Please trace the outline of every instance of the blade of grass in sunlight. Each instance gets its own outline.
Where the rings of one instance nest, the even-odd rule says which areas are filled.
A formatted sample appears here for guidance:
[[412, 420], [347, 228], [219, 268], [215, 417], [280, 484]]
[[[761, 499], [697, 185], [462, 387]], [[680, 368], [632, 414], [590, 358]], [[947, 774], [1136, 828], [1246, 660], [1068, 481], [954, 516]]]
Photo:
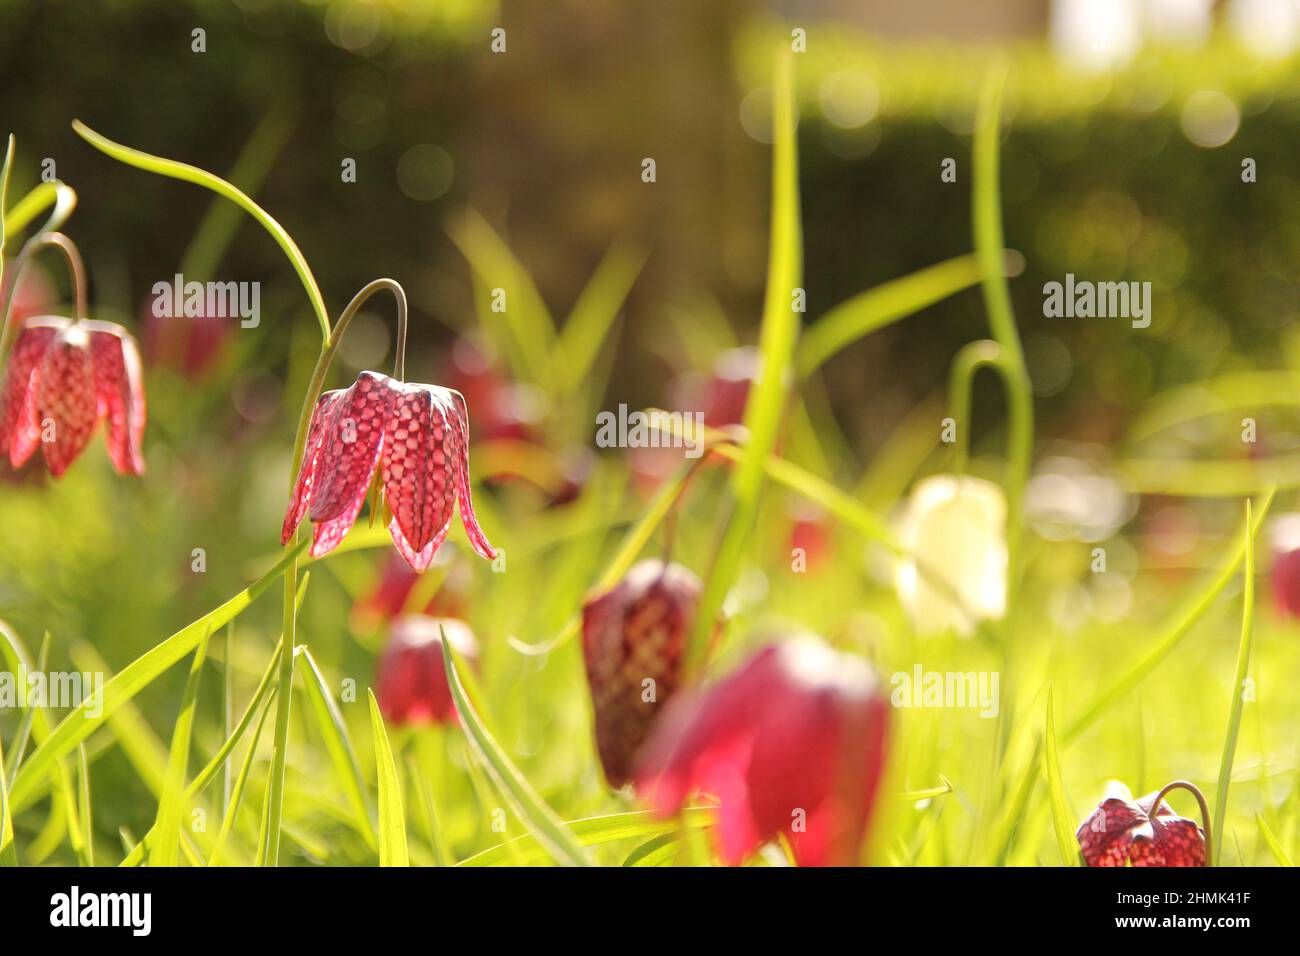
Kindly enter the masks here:
[[982, 274], [976, 255], [968, 254], [944, 261], [882, 284], [858, 294], [833, 308], [809, 327], [800, 344], [797, 363], [799, 379], [807, 379], [829, 359], [848, 346], [877, 330], [920, 311], [979, 283]]
[[[699, 827], [711, 825], [716, 817], [716, 809], [711, 807], [691, 807], [683, 810], [680, 819], [660, 819], [651, 811], [629, 811], [565, 822], [562, 825], [582, 847], [591, 847], [623, 840], [655, 836], [676, 836], [680, 826]], [[533, 834], [526, 834], [487, 849], [461, 862], [458, 866], [471, 867], [506, 865], [529, 865], [547, 861], [548, 852]]]
[[1128, 427], [1125, 436], [1128, 443], [1137, 444], [1164, 431], [1201, 418], [1240, 411], [1254, 413], [1265, 407], [1293, 408], [1300, 403], [1300, 374], [1293, 370], [1251, 370], [1231, 373], [1190, 384], [1173, 387], [1152, 397], [1139, 408]]
[[78, 804], [81, 827], [85, 835], [86, 857], [86, 864], [91, 867], [95, 866], [93, 832], [93, 819], [89, 772], [89, 763], [84, 743], [78, 746], [79, 765], [78, 770]]
[[607, 252], [576, 302], [560, 333], [553, 365], [564, 370], [563, 379], [558, 385], [569, 391], [577, 390], [585, 382], [610, 331], [647, 258], [645, 251], [617, 240]]
[[288, 232], [258, 204], [242, 191], [223, 179], [198, 167], [148, 154], [114, 142], [91, 129], [77, 119], [72, 124], [74, 131], [93, 146], [118, 161], [149, 172], [206, 187], [238, 205], [261, 224], [285, 253], [303, 285], [326, 342], [330, 336], [330, 321], [319, 287], [303, 254]]
[[[7, 787], [11, 789], [31, 735], [35, 713], [35, 709], [24, 699], [21, 705], [22, 715], [17, 729], [11, 742], [11, 749], [8, 768], [4, 768], [4, 762], [0, 760], [0, 777], [4, 778]], [[30, 659], [24, 646], [16, 633], [5, 623], [0, 620], [0, 650], [4, 651], [6, 662], [11, 673], [20, 674], [31, 673]], [[46, 654], [48, 649], [47, 643], [43, 642], [41, 651], [42, 655]]]
[[943, 782], [941, 786], [914, 791], [907, 791], [897, 795], [900, 801], [914, 803], [932, 799], [949, 794], [953, 792], [952, 784], [944, 777], [939, 775]]
[[[18, 864], [14, 839], [14, 830], [9, 805], [8, 790], [3, 773], [0, 773], [0, 866], [16, 867]], [[0, 738], [0, 766], [3, 766], [4, 756], [3, 738]]]
[[794, 296], [803, 281], [793, 55], [783, 44], [776, 60], [773, 99], [773, 146], [770, 245], [764, 306], [759, 345], [762, 358], [759, 378], [748, 394], [743, 421], [749, 436], [744, 456], [730, 477], [732, 504], [723, 523], [720, 540], [705, 581], [687, 645], [687, 672], [695, 671], [704, 663], [709, 641], [726, 596], [735, 581], [756, 520], [769, 457], [775, 447], [783, 414], [802, 314], [795, 309]]
[[260, 716], [239, 772], [234, 781], [231, 798], [227, 806], [216, 843], [208, 859], [208, 866], [216, 866], [228, 840], [243, 801], [250, 773], [267, 719], [274, 709], [274, 702], [278, 687], [273, 686]]
[[385, 725], [373, 692], [367, 688], [378, 780], [378, 840], [379, 864], [383, 867], [405, 867], [410, 865], [408, 852], [404, 804], [401, 784]]
[[[10, 215], [7, 211], [7, 196], [15, 144], [15, 138], [11, 133], [8, 137], [3, 162], [0, 166], [0, 252], [2, 252], [8, 234], [6, 230], [11, 229], [17, 232], [17, 227], [10, 224]], [[3, 280], [4, 270], [4, 260], [0, 255], [0, 280]], [[0, 316], [0, 323], [7, 321], [7, 316]]]
[[[168, 751], [145, 717], [133, 703], [129, 702], [122, 705], [109, 719], [107, 725], [112, 734], [113, 739], [130, 762], [140, 780], [154, 797], [161, 800], [165, 785]], [[70, 649], [70, 656], [74, 664], [83, 671], [103, 673], [110, 680], [112, 671], [93, 646], [83, 642], [76, 642]]]
[[[659, 487], [650, 503], [626, 534], [605, 570], [591, 589], [600, 593], [613, 587], [632, 565], [677, 500], [684, 488], [692, 467], [688, 464], [682, 467]], [[555, 650], [577, 635], [581, 626], [581, 616], [574, 616], [559, 634], [547, 641], [531, 644], [512, 638], [508, 639], [510, 646], [520, 653], [532, 656], [543, 655]]]
[[676, 829], [656, 836], [638, 846], [623, 860], [622, 867], [647, 867], [670, 866], [677, 852], [676, 842], [680, 838]]
[[467, 695], [449, 640], [443, 635], [441, 643], [449, 688], [472, 750], [492, 778], [496, 786], [537, 840], [557, 862], [566, 865], [590, 865], [586, 852], [508, 758], [484, 725]]
[[178, 862], [181, 817], [184, 811], [184, 796], [183, 791], [187, 770], [194, 714], [203, 667], [211, 632], [208, 627], [196, 648], [182, 698], [181, 708], [173, 731], [164, 786], [154, 825], [155, 841], [149, 852], [149, 865], [156, 867], [175, 867]]
[[1269, 849], [1281, 867], [1294, 867], [1294, 863], [1286, 852], [1278, 839], [1273, 833], [1261, 815], [1257, 813], [1256, 819], [1261, 835]]
[[122, 705], [194, 649], [207, 634], [232, 620], [243, 611], [280, 576], [291, 560], [310, 543], [305, 538], [281, 558], [279, 562], [255, 582], [221, 605], [156, 645], [121, 671], [60, 723], [32, 754], [20, 769], [11, 792], [13, 807], [21, 809], [29, 805], [39, 784], [55, 763], [92, 734]]
[[365, 796], [365, 787], [355, 752], [343, 718], [314, 658], [305, 646], [300, 646], [298, 653], [300, 658], [299, 668], [311, 711], [320, 730], [326, 749], [352, 809], [357, 831], [373, 851], [379, 851], [380, 847]]
[[1181, 641], [1191, 629], [1206, 613], [1226, 588], [1245, 559], [1249, 541], [1253, 540], [1271, 505], [1275, 490], [1270, 488], [1265, 494], [1252, 523], [1243, 528], [1226, 562], [1213, 578], [1194, 595], [1163, 630], [1163, 634], [1150, 650], [1116, 682], [1096, 697], [1080, 716], [1069, 725], [1062, 738], [1062, 743], [1069, 744], [1093, 724], [1113, 703], [1124, 696], [1145, 678]]
[[408, 753], [407, 758], [408, 773], [417, 796], [420, 809], [429, 838], [429, 843], [435, 867], [444, 867], [451, 865], [453, 861], [439, 828], [439, 819], [435, 807], [429, 778], [421, 769], [415, 754]]
[[1209, 864], [1217, 866], [1221, 859], [1230, 782], [1246, 691], [1247, 673], [1249, 669], [1253, 629], [1255, 577], [1254, 548], [1255, 539], [1251, 517], [1251, 501], [1247, 499], [1245, 505], [1245, 527], [1246, 539], [1243, 578], [1243, 600], [1241, 630], [1227, 724], [1219, 770], [1213, 819], [1213, 845], [1214, 858]]
[[1080, 851], [1074, 828], [1074, 815], [1070, 808], [1064, 787], [1057, 748], [1052, 689], [1050, 684], [1047, 689], [1046, 720], [1044, 759], [1053, 824], [1062, 861], [1066, 867], [1080, 866]]
[[[508, 341], [503, 343], [517, 375], [540, 386], [549, 393], [553, 393], [554, 379], [551, 358], [555, 351], [556, 335], [554, 320], [527, 271], [517, 259], [507, 244], [476, 209], [469, 208], [448, 225], [448, 233], [474, 272], [477, 292], [482, 296], [492, 296], [492, 290], [501, 289], [505, 296], [502, 325], [509, 334]], [[484, 329], [490, 335], [496, 330], [494, 325]]]
[[1269, 488], [1288, 489], [1300, 487], [1300, 454], [1280, 454], [1256, 459], [1219, 460], [1126, 459], [1114, 462], [1113, 467], [1131, 489], [1136, 493], [1191, 497], [1240, 497], [1261, 494]]

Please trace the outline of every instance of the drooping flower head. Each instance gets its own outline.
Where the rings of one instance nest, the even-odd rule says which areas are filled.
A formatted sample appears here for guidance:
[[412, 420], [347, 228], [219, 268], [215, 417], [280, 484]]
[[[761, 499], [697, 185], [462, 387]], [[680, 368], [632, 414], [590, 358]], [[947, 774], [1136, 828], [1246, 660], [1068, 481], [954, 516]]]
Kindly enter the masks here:
[[1006, 502], [1000, 487], [983, 479], [957, 475], [936, 475], [919, 482], [910, 494], [899, 528], [899, 541], [911, 556], [898, 562], [895, 580], [898, 597], [921, 635], [941, 633], [950, 629], [964, 636], [972, 633], [978, 620], [1001, 618], [1005, 612], [1007, 579]]
[[1086, 865], [1092, 867], [1198, 867], [1206, 865], [1208, 853], [1206, 832], [1192, 820], [1177, 815], [1163, 800], [1165, 793], [1175, 787], [1188, 789], [1196, 795], [1204, 813], [1208, 816], [1203, 796], [1193, 785], [1180, 781], [1135, 801], [1127, 787], [1120, 782], [1112, 782], [1104, 799], [1081, 824], [1076, 834]]
[[313, 412], [303, 458], [282, 529], [282, 543], [288, 544], [305, 515], [315, 524], [310, 555], [318, 558], [335, 548], [355, 522], [378, 468], [385, 500], [393, 516], [388, 526], [396, 547], [414, 570], [425, 571], [449, 530], [454, 506], [458, 503], [462, 521], [474, 551], [491, 561], [496, 555], [479, 526], [472, 507], [468, 469], [468, 413], [460, 394], [438, 386], [406, 383], [376, 372], [362, 371], [351, 388], [323, 393]]
[[441, 641], [443, 632], [458, 654], [471, 661], [477, 658], [477, 643], [469, 625], [457, 619], [409, 615], [394, 619], [391, 625], [389, 642], [378, 665], [376, 696], [381, 711], [387, 720], [395, 725], [442, 723], [454, 720], [456, 711], [446, 678]]
[[0, 450], [15, 469], [21, 467], [40, 446], [51, 475], [61, 476], [87, 446], [99, 421], [106, 422], [107, 448], [112, 465], [119, 474], [141, 475], [145, 469], [141, 447], [146, 418], [146, 406], [139, 355], [134, 338], [120, 325], [83, 319], [75, 321], [53, 315], [28, 318], [19, 330], [8, 360], [4, 384], [0, 391]]
[[635, 777], [638, 793], [663, 816], [679, 811], [693, 791], [711, 793], [720, 800], [719, 848], [726, 863], [737, 864], [764, 842], [786, 833], [800, 866], [855, 864], [870, 822], [885, 759], [889, 716], [888, 700], [871, 668], [861, 659], [837, 652], [816, 638], [801, 637], [766, 647], [733, 672], [703, 692], [677, 695], [658, 722], [639, 755]]
[[663, 708], [680, 684], [686, 639], [690, 630], [702, 587], [698, 579], [688, 568], [651, 559], [636, 564], [614, 588], [589, 600], [583, 607], [583, 653], [593, 703], [597, 748], [608, 783], [615, 788], [623, 786], [631, 776], [635, 756]]

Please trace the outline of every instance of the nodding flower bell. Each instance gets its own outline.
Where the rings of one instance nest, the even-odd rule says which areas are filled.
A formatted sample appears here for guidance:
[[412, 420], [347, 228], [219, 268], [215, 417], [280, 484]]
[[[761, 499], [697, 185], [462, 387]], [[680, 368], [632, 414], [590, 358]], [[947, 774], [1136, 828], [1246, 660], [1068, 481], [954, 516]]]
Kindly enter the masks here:
[[12, 286], [18, 286], [18, 272], [33, 252], [46, 247], [58, 247], [68, 259], [76, 290], [76, 320], [57, 316], [31, 316], [22, 322], [8, 357], [4, 383], [0, 390], [0, 455], [7, 456], [13, 469], [20, 468], [40, 446], [50, 474], [60, 477], [85, 449], [101, 419], [106, 422], [107, 447], [111, 463], [118, 474], [141, 475], [145, 467], [141, 447], [146, 418], [146, 406], [139, 355], [134, 338], [120, 325], [85, 319], [85, 276], [75, 244], [59, 233], [45, 233], [32, 240], [19, 256]]
[[611, 786], [618, 789], [630, 779], [636, 754], [662, 709], [681, 683], [687, 636], [698, 605], [701, 585], [695, 574], [683, 566], [649, 558], [636, 564], [615, 587], [589, 600], [582, 609], [583, 653], [592, 696], [597, 747], [606, 778]]
[[919, 482], [910, 494], [897, 533], [909, 556], [899, 562], [894, 573], [897, 593], [919, 635], [931, 635], [951, 630], [964, 637], [972, 634], [978, 621], [1000, 619], [1005, 613], [1007, 584], [1006, 501], [1000, 488], [989, 481], [964, 475], [934, 475]]
[[[1210, 857], [1208, 807], [1199, 789], [1186, 781], [1174, 781], [1159, 791], [1134, 801], [1128, 788], [1122, 783], [1112, 782], [1104, 799], [1082, 823], [1076, 834], [1085, 864], [1090, 867], [1204, 867]], [[1194, 794], [1200, 806], [1205, 825], [1204, 830], [1192, 820], [1177, 815], [1162, 799], [1171, 789], [1185, 789]]]
[[862, 659], [838, 652], [814, 637], [798, 637], [763, 648], [739, 668], [702, 692], [678, 693], [655, 726], [637, 758], [636, 791], [662, 815], [679, 811], [692, 791], [703, 790], [720, 799], [718, 835], [722, 857], [728, 864], [738, 864], [759, 845], [785, 833], [800, 866], [856, 864], [875, 804], [888, 744], [889, 701], [871, 667]]
[[399, 553], [416, 572], [424, 572], [450, 529], [453, 509], [458, 503], [462, 522], [474, 551], [490, 561], [497, 556], [477, 522], [472, 504], [468, 467], [469, 423], [465, 399], [459, 392], [439, 386], [401, 382], [406, 336], [406, 296], [398, 284], [388, 279], [378, 279], [361, 289], [341, 316], [331, 336], [337, 340], [366, 299], [383, 288], [393, 292], [398, 302], [398, 345], [394, 377], [363, 370], [350, 388], [325, 392], [315, 403], [303, 448], [303, 455], [282, 528], [282, 545], [289, 542], [306, 515], [315, 525], [310, 554], [317, 559], [335, 548], [351, 528], [378, 475], [379, 488], [392, 516], [388, 528]]
[[447, 681], [441, 642], [444, 634], [458, 654], [472, 661], [477, 660], [478, 646], [472, 631], [465, 622], [450, 618], [434, 618], [422, 615], [406, 615], [392, 620], [388, 644], [377, 667], [376, 696], [382, 713], [394, 725], [445, 723], [456, 717], [456, 710]]
[[385, 500], [393, 515], [388, 528], [399, 552], [416, 572], [425, 571], [449, 530], [454, 506], [458, 503], [462, 522], [474, 550], [489, 561], [497, 555], [478, 524], [472, 505], [468, 472], [468, 414], [461, 394], [438, 386], [405, 383], [379, 373], [364, 370], [349, 389], [328, 391], [320, 397], [312, 416], [304, 456], [282, 528], [282, 543], [288, 543], [305, 515], [315, 524], [310, 555], [320, 557], [335, 548], [355, 522], [378, 468]]

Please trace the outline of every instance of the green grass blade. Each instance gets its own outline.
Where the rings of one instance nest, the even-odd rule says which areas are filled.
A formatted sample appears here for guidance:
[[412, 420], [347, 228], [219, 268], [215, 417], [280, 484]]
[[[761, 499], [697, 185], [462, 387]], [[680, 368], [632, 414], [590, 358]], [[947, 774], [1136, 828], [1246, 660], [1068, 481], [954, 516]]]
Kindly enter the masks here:
[[1053, 691], [1050, 684], [1047, 689], [1046, 720], [1044, 759], [1053, 824], [1062, 861], [1066, 867], [1080, 866], [1080, 848], [1075, 836], [1074, 817], [1065, 792], [1058, 754], [1053, 702]]
[[273, 685], [269, 696], [259, 718], [239, 772], [234, 781], [231, 798], [226, 808], [216, 843], [208, 859], [208, 866], [216, 866], [232, 831], [240, 809], [265, 724], [273, 709], [278, 687]]
[[201, 676], [211, 630], [208, 629], [196, 649], [182, 697], [181, 708], [173, 731], [164, 786], [153, 828], [155, 841], [149, 848], [149, 866], [174, 867], [178, 865], [181, 816], [184, 811], [184, 791], [194, 716]]
[[[5, 778], [6, 785], [11, 789], [29, 741], [37, 709], [24, 702], [23, 711], [18, 728], [12, 740], [9, 767], [5, 770], [4, 762], [0, 760], [0, 777]], [[0, 622], [0, 638], [3, 642], [0, 646], [4, 651], [10, 673], [29, 673], [31, 669], [28, 654], [17, 634], [4, 622]], [[48, 631], [42, 643], [37, 670], [43, 672], [48, 652], [49, 636]]]
[[[716, 809], [711, 807], [691, 807], [683, 810], [679, 819], [660, 819], [652, 811], [628, 811], [564, 822], [560, 824], [580, 846], [587, 848], [632, 839], [667, 836], [676, 839], [682, 827], [697, 827], [711, 825], [716, 818]], [[458, 865], [466, 867], [509, 865], [532, 865], [547, 862], [547, 850], [534, 834], [525, 834], [469, 857]]]
[[314, 658], [304, 645], [298, 648], [299, 665], [310, 708], [319, 728], [328, 753], [353, 811], [356, 828], [372, 851], [378, 852], [380, 848], [366, 799], [362, 775], [346, 725]]
[[1268, 826], [1263, 817], [1257, 813], [1256, 821], [1264, 841], [1279, 864], [1284, 867], [1294, 867], [1294, 863], [1286, 852], [1281, 843]]
[[[289, 563], [309, 542], [305, 538], [281, 558], [279, 562], [255, 582], [218, 607], [164, 640], [126, 667], [105, 684], [103, 688], [66, 717], [38, 747], [20, 769], [12, 789], [11, 798], [14, 808], [23, 809], [30, 805], [40, 784], [56, 762], [97, 730], [120, 707], [195, 648], [211, 631], [223, 626], [240, 614], [282, 573]], [[97, 710], [98, 716], [89, 716]]]
[[373, 690], [367, 689], [368, 694], [378, 780], [379, 827], [378, 831], [379, 853], [379, 865], [385, 867], [409, 867], [405, 814], [401, 784], [387, 732]]
[[[476, 209], [469, 208], [448, 227], [449, 235], [470, 265], [480, 294], [500, 287], [506, 294], [503, 328], [510, 334], [504, 345], [516, 374], [537, 384], [551, 394], [554, 384], [551, 357], [555, 353], [556, 334], [554, 320], [527, 271], [514, 255], [507, 244]], [[485, 329], [490, 336], [496, 329], [496, 325]]]
[[590, 865], [585, 850], [574, 839], [551, 808], [543, 802], [528, 782], [505, 754], [485, 726], [468, 697], [449, 641], [444, 636], [441, 642], [448, 683], [467, 738], [475, 755], [493, 779], [496, 786], [537, 840], [557, 862], [566, 865]]
[[[14, 830], [9, 805], [8, 790], [3, 773], [0, 773], [0, 866], [16, 867], [18, 864], [14, 839]], [[3, 740], [0, 737], [0, 766], [3, 766], [4, 753]]]
[[1249, 541], [1253, 539], [1268, 512], [1274, 496], [1274, 489], [1268, 489], [1252, 522], [1243, 528], [1238, 541], [1224, 565], [1215, 575], [1175, 616], [1153, 648], [1114, 684], [1100, 694], [1084, 712], [1069, 725], [1062, 738], [1064, 744], [1070, 743], [1093, 724], [1113, 703], [1123, 697], [1145, 678], [1180, 642], [1196, 623], [1202, 618], [1225, 589], [1245, 559]]
[[1253, 632], [1254, 594], [1255, 589], [1254, 538], [1251, 501], [1247, 499], [1245, 505], [1246, 548], [1244, 558], [1242, 623], [1228, 718], [1219, 770], [1213, 819], [1213, 859], [1211, 865], [1219, 865], [1222, 852], [1224, 825], [1232, 771], [1245, 697], [1244, 687], [1249, 667]]
[[623, 867], [647, 867], [670, 866], [678, 852], [676, 844], [680, 835], [674, 830], [654, 837], [634, 849], [623, 861]]
[[89, 763], [84, 743], [78, 746], [79, 768], [79, 777], [78, 800], [80, 821], [85, 840], [85, 855], [87, 866], [95, 867], [93, 832], [93, 818], [89, 772]]
[[[15, 144], [15, 138], [11, 133], [7, 139], [7, 143], [3, 162], [0, 166], [0, 251], [2, 251], [8, 234], [6, 230], [13, 227], [8, 224], [7, 203], [7, 196]], [[0, 280], [3, 280], [4, 266], [3, 257], [0, 255]], [[8, 315], [0, 316], [0, 323], [7, 322]]]
[[580, 296], [565, 323], [559, 337], [555, 366], [564, 369], [564, 381], [557, 384], [569, 391], [575, 391], [583, 385], [624, 303], [643, 267], [647, 257], [644, 251], [622, 242], [615, 242], [608, 251]]
[[329, 318], [318, 284], [302, 252], [287, 231], [259, 205], [241, 190], [216, 175], [191, 165], [151, 155], [114, 142], [91, 129], [77, 119], [72, 124], [74, 131], [93, 146], [118, 161], [149, 172], [202, 186], [230, 200], [243, 209], [263, 226], [285, 253], [304, 287], [325, 341], [329, 340], [331, 331]]
[[916, 313], [980, 282], [981, 270], [977, 259], [972, 253], [946, 260], [867, 290], [834, 307], [809, 327], [800, 344], [797, 364], [799, 380], [806, 380], [829, 359], [848, 346], [877, 330]]
[[689, 671], [702, 665], [716, 621], [726, 595], [734, 583], [756, 520], [768, 458], [776, 447], [800, 325], [800, 313], [794, 310], [793, 292], [802, 285], [802, 246], [796, 129], [793, 55], [783, 44], [776, 60], [773, 100], [773, 149], [770, 246], [762, 326], [760, 334], [761, 369], [759, 380], [749, 393], [743, 420], [749, 436], [744, 455], [730, 477], [733, 506], [723, 528], [721, 540], [708, 573], [692, 627], [688, 647]]

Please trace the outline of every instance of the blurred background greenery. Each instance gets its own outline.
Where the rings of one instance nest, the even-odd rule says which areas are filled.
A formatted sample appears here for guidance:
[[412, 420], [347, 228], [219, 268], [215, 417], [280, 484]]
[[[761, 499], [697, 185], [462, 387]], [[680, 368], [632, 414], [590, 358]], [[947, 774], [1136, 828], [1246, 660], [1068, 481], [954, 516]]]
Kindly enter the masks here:
[[[1010, 57], [1002, 179], [1006, 242], [1024, 261], [1011, 289], [1036, 393], [1040, 461], [1083, 461], [1135, 483], [1072, 487], [1080, 507], [1046, 489], [1039, 530], [1062, 510], [1087, 530], [1045, 531], [1031, 628], [1095, 634], [1091, 644], [1041, 651], [1082, 690], [1105, 682], [1109, 648], [1145, 632], [1192, 572], [1217, 560], [1253, 477], [1190, 504], [1123, 464], [1148, 457], [1242, 461], [1300, 450], [1296, 401], [1233, 391], [1260, 419], [1260, 445], [1242, 445], [1239, 414], [1211, 415], [1153, 435], [1133, 432], [1148, 401], [1170, 388], [1256, 370], [1300, 371], [1296, 319], [1300, 192], [1300, 12], [1293, 3], [1106, 0], [708, 2], [616, 0], [266, 0], [76, 3], [11, 0], [0, 7], [0, 116], [19, 144], [10, 201], [32, 187], [47, 156], [81, 199], [67, 227], [86, 255], [96, 315], [134, 327], [150, 352], [146, 480], [118, 481], [97, 452], [55, 484], [34, 468], [6, 482], [0, 502], [0, 612], [34, 647], [47, 629], [58, 660], [84, 641], [117, 669], [254, 578], [275, 555], [296, 413], [318, 342], [308, 306], [278, 248], [241, 214], [194, 240], [214, 204], [209, 193], [115, 163], [72, 134], [73, 117], [120, 143], [201, 166], [245, 184], [305, 250], [334, 314], [365, 281], [386, 274], [404, 283], [413, 308], [408, 377], [469, 388], [484, 359], [511, 384], [500, 423], [470, 396], [481, 440], [503, 439], [476, 467], [489, 480], [479, 514], [513, 563], [504, 580], [454, 558], [466, 616], [485, 640], [484, 673], [511, 751], [567, 819], [609, 807], [592, 754], [573, 641], [549, 658], [520, 655], [501, 638], [540, 643], [563, 630], [617, 532], [640, 512], [624, 461], [588, 456], [596, 408], [684, 405], [680, 394], [727, 349], [756, 341], [768, 249], [770, 46], [794, 25], [807, 30], [807, 53], [797, 58], [807, 323], [864, 289], [970, 251], [970, 133], [979, 78], [996, 56]], [[788, 455], [886, 511], [915, 475], [947, 464], [934, 439], [953, 353], [985, 329], [983, 300], [973, 287], [843, 350], [806, 390], [811, 429], [789, 438]], [[851, 539], [816, 580], [798, 580], [778, 567], [805, 507], [777, 494], [785, 519], [764, 522], [751, 574], [734, 601], [758, 626], [789, 618], [892, 662], [912, 661], [898, 610]], [[616, 277], [600, 294], [621, 317], [576, 389], [565, 388], [563, 361], [537, 382], [486, 317], [482, 270], [502, 261], [494, 235], [506, 243], [539, 293], [520, 308], [566, 317], [604, 261]], [[149, 288], [184, 268], [188, 277], [262, 282], [262, 324], [224, 337], [201, 365], [170, 358], [144, 334]], [[388, 557], [369, 549], [314, 569], [301, 631], [331, 679], [369, 680], [383, 627], [355, 615]], [[1153, 324], [1043, 318], [1041, 286], [1072, 272], [1082, 279], [1152, 282]], [[1117, 772], [1213, 774], [1226, 684], [1204, 687], [1214, 712], [1178, 715], [1174, 744], [1197, 752], [1194, 768], [1107, 729]], [[153, 817], [147, 787], [130, 756], [105, 745], [95, 771], [106, 817], [139, 835]], [[305, 858], [365, 860], [359, 845], [331, 846], [330, 797], [309, 791], [325, 757], [304, 746], [289, 779], [317, 831], [299, 833]], [[392, 321], [377, 299], [344, 342], [339, 382], [392, 361]], [[237, 665], [254, 680], [273, 644], [278, 612], [268, 600], [240, 620]], [[979, 380], [973, 449], [986, 459], [1001, 450], [1002, 390]], [[1203, 667], [1228, 675], [1235, 643], [1225, 638], [1141, 704], [1158, 714]], [[179, 667], [136, 701], [163, 741], [169, 736], [184, 677]], [[1255, 794], [1258, 808], [1294, 800], [1296, 705], [1276, 703], [1274, 732], [1293, 742], [1283, 793]], [[936, 723], [931, 761], [904, 772], [908, 788], [931, 787], [960, 742]], [[1080, 584], [1089, 542], [1110, 541], [1122, 584]], [[683, 523], [679, 554], [700, 569], [714, 528]], [[495, 843], [469, 810], [450, 824], [464, 852]], [[220, 740], [218, 701], [207, 697], [197, 745], [208, 754]], [[1044, 817], [1011, 860], [1046, 861]], [[956, 841], [912, 859], [967, 863]], [[719, 489], [706, 474], [696, 513], [709, 518]], [[523, 437], [547, 451], [541, 465], [509, 440]], [[953, 660], [981, 661], [979, 644], [958, 644]], [[194, 547], [206, 549], [206, 573], [190, 573]], [[506, 29], [506, 53], [489, 49], [494, 27]], [[947, 157], [957, 159], [956, 183], [939, 178]], [[643, 158], [655, 158], [656, 182], [641, 181]], [[1258, 181], [1242, 182], [1243, 159], [1255, 160]], [[343, 160], [356, 159], [356, 182], [341, 177]], [[67, 288], [53, 258], [45, 281]], [[190, 49], [201, 26], [207, 52]]]

